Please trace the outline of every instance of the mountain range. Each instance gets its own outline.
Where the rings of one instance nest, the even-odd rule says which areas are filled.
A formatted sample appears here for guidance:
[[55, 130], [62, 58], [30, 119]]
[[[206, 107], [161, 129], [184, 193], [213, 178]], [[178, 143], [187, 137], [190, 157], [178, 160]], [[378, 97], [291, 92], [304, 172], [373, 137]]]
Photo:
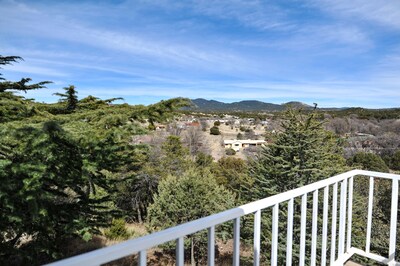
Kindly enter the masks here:
[[294, 101], [286, 103], [280, 104], [267, 103], [265, 102], [254, 100], [246, 100], [237, 102], [229, 103], [225, 103], [214, 100], [208, 100], [200, 98], [191, 100], [194, 106], [189, 109], [199, 111], [256, 111], [260, 112], [265, 111], [271, 112], [272, 111], [280, 111], [284, 110], [289, 106], [295, 108], [311, 109], [313, 107], [304, 103]]

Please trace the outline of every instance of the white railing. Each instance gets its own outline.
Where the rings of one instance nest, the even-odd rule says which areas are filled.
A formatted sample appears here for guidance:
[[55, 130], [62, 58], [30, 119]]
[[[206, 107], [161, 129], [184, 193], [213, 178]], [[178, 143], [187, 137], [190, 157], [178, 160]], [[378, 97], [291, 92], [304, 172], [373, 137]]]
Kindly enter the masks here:
[[[55, 266], [78, 265], [98, 265], [138, 253], [138, 265], [146, 265], [147, 259], [147, 250], [167, 242], [176, 241], [176, 265], [184, 266], [184, 237], [202, 230], [208, 229], [208, 265], [214, 265], [215, 259], [215, 226], [233, 220], [233, 265], [239, 265], [240, 257], [240, 217], [250, 214], [254, 214], [253, 261], [255, 266], [260, 265], [261, 245], [261, 213], [272, 207], [271, 257], [270, 265], [278, 265], [279, 204], [287, 204], [286, 255], [286, 265], [292, 265], [293, 248], [294, 204], [296, 198], [301, 198], [299, 265], [305, 265], [307, 255], [311, 254], [309, 262], [312, 265], [342, 265], [352, 256], [356, 254], [390, 265], [400, 265], [396, 260], [396, 240], [398, 209], [398, 183], [400, 179], [400, 175], [358, 170], [353, 170], [312, 184], [279, 194], [238, 207], [142, 237], [124, 242], [50, 264]], [[388, 251], [388, 256], [371, 253], [371, 236], [375, 178], [379, 178], [392, 180], [391, 210], [390, 225], [390, 237]], [[356, 247], [352, 246], [353, 191], [354, 177], [361, 178], [369, 178], [369, 193], [365, 248]], [[307, 196], [312, 193], [312, 209], [311, 232], [311, 246], [306, 246], [307, 212]], [[323, 191], [322, 224], [322, 232], [318, 233], [318, 211], [319, 191]], [[339, 212], [339, 223], [337, 229], [338, 203], [338, 189], [340, 185]], [[328, 235], [328, 224], [330, 224], [330, 235]], [[328, 195], [331, 187], [332, 194]], [[317, 250], [322, 251], [317, 255]], [[263, 254], [269, 251], [263, 250]], [[327, 254], [331, 255], [327, 259]]]

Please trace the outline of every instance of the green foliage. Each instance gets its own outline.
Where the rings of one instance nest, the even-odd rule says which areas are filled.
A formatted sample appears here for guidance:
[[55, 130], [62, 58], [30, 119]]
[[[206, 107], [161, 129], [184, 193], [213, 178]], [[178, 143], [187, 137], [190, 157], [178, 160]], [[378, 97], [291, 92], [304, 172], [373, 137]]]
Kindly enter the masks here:
[[171, 135], [167, 137], [166, 141], [163, 143], [161, 148], [163, 153], [161, 156], [161, 162], [160, 162], [162, 174], [163, 178], [169, 174], [178, 176], [184, 172], [188, 167], [190, 163], [189, 154], [189, 150], [183, 146], [181, 142], [180, 137]]
[[284, 131], [276, 136], [276, 140], [268, 146], [262, 148], [260, 156], [252, 164], [251, 174], [255, 179], [257, 190], [252, 192], [252, 195], [258, 195], [252, 199], [268, 197], [275, 194], [306, 185], [343, 171], [345, 166], [345, 162], [342, 156], [342, 151], [337, 138], [330, 132], [323, 129], [323, 124], [315, 118], [316, 113], [313, 112], [306, 115], [302, 114], [300, 110], [289, 110], [286, 114], [286, 121], [282, 123]]
[[22, 96], [17, 96], [10, 92], [0, 92], [0, 123], [8, 122], [10, 121], [21, 120], [25, 118], [31, 117], [39, 113], [38, 111], [32, 103], [26, 100]]
[[362, 169], [381, 172], [388, 172], [389, 170], [387, 166], [380, 156], [377, 155], [373, 153], [357, 152], [353, 157], [348, 160], [349, 165], [353, 167], [361, 167]]
[[[148, 222], [149, 227], [151, 231], [167, 228], [203, 217], [225, 210], [234, 206], [234, 197], [232, 193], [223, 187], [218, 185], [213, 177], [210, 173], [205, 171], [201, 173], [195, 169], [191, 169], [178, 177], [174, 176], [170, 176], [160, 182], [157, 194], [154, 199], [154, 203], [150, 205], [149, 209]], [[202, 253], [207, 242], [205, 234], [199, 233], [190, 236], [193, 248], [194, 248], [192, 256], [198, 262], [201, 256], [206, 254]]]
[[46, 88], [45, 84], [49, 84], [53, 82], [47, 81], [45, 81], [34, 84], [27, 84], [32, 80], [29, 78], [22, 78], [21, 80], [16, 82], [8, 81], [4, 81], [0, 82], [0, 92], [11, 91], [23, 91], [25, 92], [29, 90], [34, 90], [39, 89]]
[[[116, 196], [116, 202], [118, 207], [125, 211], [125, 215], [131, 220], [141, 222], [147, 217], [149, 204], [153, 203], [153, 197], [157, 190], [158, 184], [160, 180], [165, 178], [169, 175], [173, 175], [180, 176], [189, 166], [193, 164], [189, 158], [189, 154], [188, 149], [183, 146], [179, 137], [175, 136], [169, 136], [161, 146], [161, 148], [157, 145], [142, 153], [141, 165], [140, 169], [127, 175], [125, 179], [118, 186], [118, 193]], [[206, 164], [207, 158], [204, 158]]]
[[147, 120], [149, 124], [149, 129], [154, 131], [156, 122], [164, 122], [170, 119], [174, 116], [174, 112], [180, 108], [190, 106], [192, 102], [188, 99], [184, 98], [175, 98], [163, 101], [158, 103], [147, 106], [149, 107], [142, 106], [138, 106], [134, 112], [133, 111], [130, 118], [143, 122]]
[[17, 56], [1, 56], [0, 54], [0, 65], [4, 65], [11, 64], [20, 60], [24, 60], [21, 57]]
[[236, 140], [243, 140], [244, 139], [244, 135], [243, 134], [239, 132], [240, 133], [238, 133], [236, 138], [238, 139]]
[[[323, 129], [323, 123], [316, 119], [317, 114], [314, 111], [304, 115], [301, 110], [293, 110], [289, 109], [285, 114], [285, 120], [282, 124], [283, 132], [277, 135], [274, 142], [263, 148], [259, 156], [250, 164], [250, 175], [254, 180], [254, 184], [248, 188], [244, 196], [249, 200], [254, 200], [264, 198], [299, 187], [324, 179], [337, 173], [342, 172], [345, 168], [345, 161], [341, 153], [341, 149], [335, 136], [330, 132]], [[271, 217], [270, 213], [264, 213], [262, 217], [263, 228], [262, 233], [265, 240], [263, 244], [269, 247], [269, 239], [271, 239]], [[296, 242], [293, 247], [294, 250], [293, 263], [297, 263], [298, 260], [297, 253], [299, 247]], [[285, 260], [285, 254], [279, 254], [279, 264], [284, 264]], [[286, 232], [285, 226], [285, 222], [279, 224], [279, 231]], [[295, 216], [294, 220], [295, 225], [299, 223], [299, 217]], [[285, 221], [286, 213], [281, 213], [282, 221]], [[294, 231], [295, 238], [299, 237], [298, 231]], [[309, 232], [311, 224], [307, 224], [308, 232]]]
[[343, 117], [351, 115], [357, 115], [358, 118], [363, 119], [394, 119], [398, 119], [400, 116], [400, 108], [380, 109], [376, 110], [376, 109], [354, 108], [350, 108], [338, 111], [335, 111], [327, 112], [336, 117]]
[[221, 133], [218, 127], [216, 126], [214, 126], [210, 128], [210, 134], [213, 135], [220, 135]]
[[233, 206], [233, 194], [217, 184], [214, 177], [208, 172], [201, 175], [193, 168], [178, 177], [170, 176], [160, 182], [157, 194], [154, 199], [154, 203], [149, 208], [149, 226], [153, 229], [160, 229], [169, 227], [196, 219], [224, 210]]
[[221, 124], [222, 123], [218, 120], [214, 122], [214, 126], [219, 127]]
[[[374, 198], [373, 202], [371, 242], [371, 251], [378, 254], [385, 254], [389, 245], [390, 220], [391, 192], [391, 180], [386, 180], [378, 178], [374, 180]], [[354, 179], [354, 191], [353, 195], [354, 199], [353, 208], [353, 230], [352, 242], [356, 245], [361, 246], [365, 244], [365, 230], [367, 222], [367, 216], [369, 200], [369, 177], [360, 177]]]
[[113, 219], [110, 227], [104, 231], [104, 235], [108, 238], [114, 240], [124, 240], [128, 238], [129, 236], [129, 234], [125, 226], [125, 221], [123, 218], [119, 218], [117, 219]]
[[[45, 81], [34, 84], [27, 84], [32, 80], [29, 78], [23, 78], [19, 81], [15, 82], [9, 81], [4, 80], [4, 78], [0, 77], [1, 82], [0, 83], [0, 93], [2, 93], [6, 91], [6, 90], [11, 91], [23, 91], [25, 92], [29, 90], [33, 90], [38, 89], [45, 88], [45, 85], [53, 82], [48, 81]], [[18, 56], [1, 56], [0, 54], [0, 65], [7, 65], [22, 60], [22, 58]], [[0, 76], [2, 75], [0, 72]]]
[[213, 163], [213, 157], [210, 155], [205, 154], [201, 152], [199, 152], [196, 156], [195, 161], [195, 165], [200, 168], [207, 168], [212, 167]]
[[400, 150], [398, 150], [393, 154], [391, 162], [391, 167], [393, 170], [397, 170], [398, 172], [400, 169]]
[[225, 148], [225, 154], [229, 156], [232, 156], [236, 154], [236, 151], [235, 150], [231, 148], [227, 148], [226, 150]]
[[253, 185], [254, 180], [249, 176], [248, 171], [249, 171], [247, 162], [239, 158], [229, 157], [222, 157], [213, 168], [213, 172], [218, 183], [224, 186], [231, 191], [236, 195], [237, 202], [240, 204], [245, 203], [242, 199], [242, 192]]
[[68, 113], [72, 112], [76, 109], [78, 104], [77, 91], [75, 90], [75, 86], [71, 85], [68, 87], [64, 87], [65, 93], [55, 93], [53, 94], [61, 97], [60, 102], [66, 104], [65, 109], [66, 112]]
[[[19, 82], [2, 81], [0, 85], [0, 179], [0, 264], [40, 264], [62, 257], [65, 243], [69, 238], [79, 237], [87, 241], [98, 232], [98, 228], [106, 226], [113, 216], [122, 211], [131, 212], [142, 212], [141, 216], [146, 217], [147, 205], [151, 203], [153, 194], [156, 190], [160, 176], [152, 171], [149, 156], [149, 149], [144, 145], [132, 145], [132, 136], [147, 133], [135, 120], [155, 122], [162, 122], [172, 118], [176, 109], [186, 104], [187, 100], [182, 98], [172, 99], [147, 107], [143, 106], [131, 106], [127, 104], [115, 105], [110, 103], [121, 98], [103, 100], [90, 96], [78, 101], [75, 88], [71, 86], [65, 89], [65, 94], [56, 94], [62, 97], [61, 102], [54, 104], [37, 103], [14, 94], [11, 90], [26, 90], [44, 87], [45, 82], [31, 85], [27, 83], [31, 79], [23, 79]], [[170, 146], [166, 145], [164, 154], [169, 154], [157, 160], [159, 171], [165, 171], [161, 166], [167, 166], [166, 176], [175, 168], [182, 172], [186, 167], [185, 151], [182, 147], [181, 158], [182, 164], [171, 163], [177, 151], [171, 141]], [[21, 60], [19, 57], [0, 57], [0, 66]], [[133, 197], [137, 201], [129, 206], [128, 199], [132, 201]], [[122, 195], [131, 196], [123, 202]]]
[[116, 196], [116, 201], [117, 205], [120, 209], [125, 210], [127, 215], [131, 220], [136, 221], [142, 223], [144, 219], [147, 215], [147, 209], [150, 204], [153, 203], [153, 196], [157, 191], [159, 179], [159, 176], [144, 172], [136, 175], [132, 178], [125, 180], [120, 184], [118, 192]]
[[[11, 91], [24, 91], [36, 89], [45, 88], [44, 84], [45, 85], [52, 82], [45, 81], [35, 84], [27, 85], [32, 80], [28, 78], [23, 78], [17, 82], [8, 81], [3, 78], [0, 72], [0, 124], [8, 121], [19, 120], [28, 117], [32, 116], [38, 113], [31, 101], [25, 99], [21, 96], [17, 96]], [[23, 59], [17, 56], [0, 56], [0, 65], [8, 65]]]
[[[19, 253], [26, 252], [24, 256], [25, 260], [38, 261], [38, 257], [47, 256], [55, 258], [61, 256], [60, 251], [66, 238], [79, 234], [86, 235], [81, 231], [96, 232], [95, 226], [106, 224], [107, 216], [102, 207], [108, 198], [92, 198], [90, 188], [103, 185], [103, 189], [107, 189], [101, 181], [95, 178], [87, 178], [84, 174], [84, 163], [79, 146], [76, 141], [55, 122], [46, 122], [40, 127], [21, 126], [23, 127], [0, 126], [0, 132], [3, 137], [0, 141], [0, 163], [2, 170], [0, 174], [1, 207], [2, 211], [0, 215], [1, 246], [2, 258], [7, 259]], [[24, 234], [32, 236], [32, 242], [16, 250], [16, 245]]]
[[78, 108], [81, 109], [94, 110], [102, 108], [109, 106], [112, 102], [119, 100], [123, 100], [123, 98], [117, 97], [119, 98], [114, 98], [103, 100], [100, 99], [96, 97], [90, 95], [78, 101]]

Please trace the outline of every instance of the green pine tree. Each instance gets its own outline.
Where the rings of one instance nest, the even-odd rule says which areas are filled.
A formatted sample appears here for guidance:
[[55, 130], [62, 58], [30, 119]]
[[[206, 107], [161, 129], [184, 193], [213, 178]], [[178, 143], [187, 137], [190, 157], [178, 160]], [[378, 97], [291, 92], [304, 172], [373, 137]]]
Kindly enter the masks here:
[[[0, 128], [1, 135], [0, 144], [0, 208], [0, 264], [7, 261], [22, 260], [21, 264], [38, 264], [50, 259], [60, 258], [65, 240], [74, 236], [80, 236], [86, 239], [90, 238], [90, 234], [96, 232], [96, 227], [106, 224], [107, 216], [103, 204], [107, 201], [106, 197], [93, 197], [90, 188], [101, 183], [96, 178], [90, 179], [84, 175], [84, 163], [79, 144], [55, 122], [45, 122], [41, 128], [27, 126], [17, 127], [10, 125]], [[21, 240], [26, 235], [33, 239], [25, 245], [21, 244]]]
[[[254, 184], [248, 188], [247, 195], [247, 200], [255, 200], [264, 198], [309, 184], [326, 178], [341, 172], [345, 169], [345, 161], [342, 155], [342, 151], [338, 139], [330, 132], [323, 129], [323, 121], [318, 121], [316, 110], [308, 113], [304, 113], [300, 110], [288, 109], [285, 114], [284, 121], [282, 124], [283, 131], [278, 134], [274, 142], [263, 148], [257, 159], [251, 162], [250, 169], [250, 175], [254, 180]], [[286, 225], [286, 204], [280, 204], [280, 216], [281, 221], [279, 225], [280, 239], [284, 240], [279, 242], [280, 246], [278, 254], [279, 258], [279, 264], [284, 264], [287, 258], [285, 253]], [[262, 217], [263, 230], [262, 228], [263, 243], [266, 250], [270, 250], [271, 232], [271, 215], [270, 211], [264, 211]], [[294, 239], [299, 237], [300, 204], [296, 200], [295, 204], [294, 225]], [[297, 240], [294, 243], [293, 263], [298, 263], [298, 252], [299, 248]], [[308, 233], [311, 229], [311, 223], [307, 223]], [[311, 207], [309, 204], [308, 209], [308, 216], [310, 216]], [[269, 254], [263, 258], [269, 260]], [[307, 238], [307, 246], [311, 240]], [[310, 217], [307, 221], [311, 221]]]
[[[29, 90], [32, 90], [44, 88], [46, 84], [53, 83], [49, 81], [44, 81], [34, 84], [27, 84], [32, 80], [29, 78], [23, 78], [19, 81], [15, 82], [11, 81], [8, 81], [1, 77], [2, 74], [0, 72], [0, 80], [2, 80], [0, 83], [0, 93], [2, 93], [6, 91], [23, 91], [25, 92]], [[18, 56], [1, 56], [0, 54], [0, 66], [3, 65], [9, 65], [24, 59]]]
[[75, 86], [71, 85], [68, 87], [64, 87], [65, 93], [55, 93], [53, 94], [61, 97], [60, 102], [65, 103], [66, 105], [65, 110], [69, 113], [75, 111], [75, 110], [77, 107], [78, 103], [77, 92], [75, 88]]
[[[218, 185], [214, 177], [208, 172], [204, 171], [201, 173], [195, 169], [186, 171], [183, 175], [178, 177], [170, 176], [160, 182], [158, 190], [158, 194], [154, 198], [154, 203], [149, 206], [148, 213], [148, 218], [150, 230], [159, 230], [201, 218], [233, 207], [234, 203], [234, 195], [222, 186]], [[189, 241], [185, 242], [186, 246], [191, 246], [191, 254], [192, 266], [195, 260], [198, 263], [206, 254], [205, 248], [207, 245], [207, 234], [203, 231], [189, 236]], [[219, 231], [217, 235], [223, 233]]]
[[252, 162], [250, 173], [254, 177], [256, 190], [252, 191], [253, 199], [258, 199], [263, 198], [312, 183], [326, 178], [343, 171], [345, 164], [340, 143], [337, 137], [332, 133], [323, 129], [323, 121], [320, 121], [316, 118], [317, 114], [315, 110], [308, 114], [303, 114], [301, 110], [293, 110], [291, 109], [286, 112], [286, 119], [282, 124], [283, 131], [277, 135], [274, 142], [263, 148], [257, 159]]

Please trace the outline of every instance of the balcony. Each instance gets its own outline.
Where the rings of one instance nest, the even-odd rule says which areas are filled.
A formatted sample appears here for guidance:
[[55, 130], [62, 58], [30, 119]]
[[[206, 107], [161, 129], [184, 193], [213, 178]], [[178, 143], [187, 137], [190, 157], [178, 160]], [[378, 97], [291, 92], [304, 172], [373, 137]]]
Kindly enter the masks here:
[[[130, 240], [114, 245], [50, 264], [55, 266], [78, 265], [99, 265], [119, 259], [134, 254], [138, 254], [138, 265], [147, 265], [147, 250], [167, 242], [176, 241], [176, 265], [184, 266], [184, 238], [189, 235], [202, 230], [208, 230], [207, 265], [215, 265], [216, 226], [228, 222], [233, 222], [233, 244], [232, 257], [233, 265], [240, 265], [240, 250], [241, 218], [246, 217], [251, 217], [253, 232], [253, 265], [278, 265], [278, 249], [286, 255], [285, 264], [289, 266], [295, 263], [291, 260], [295, 254], [299, 265], [343, 265], [355, 255], [361, 256], [383, 264], [392, 265], [400, 265], [398, 254], [400, 250], [396, 250], [397, 220], [399, 214], [398, 209], [398, 186], [400, 175], [358, 170], [353, 170], [315, 183], [253, 202], [238, 207], [139, 238]], [[389, 239], [386, 254], [376, 254], [371, 246], [373, 225], [374, 187], [381, 179], [391, 183], [391, 206], [387, 206], [390, 210], [390, 218]], [[365, 245], [361, 246], [354, 245], [353, 217], [357, 214], [353, 211], [354, 197], [354, 183], [360, 180], [367, 184], [366, 199], [367, 204], [365, 215]], [[272, 223], [270, 248], [266, 249], [261, 244], [262, 214], [269, 214]], [[261, 255], [268, 253], [269, 260], [267, 264], [261, 261]], [[279, 231], [283, 228], [278, 224], [284, 220], [284, 238]], [[286, 214], [284, 218], [279, 217], [283, 208]], [[284, 241], [284, 250], [282, 250], [282, 241]], [[312, 241], [306, 242], [306, 237]], [[300, 248], [294, 250], [295, 245]]]

